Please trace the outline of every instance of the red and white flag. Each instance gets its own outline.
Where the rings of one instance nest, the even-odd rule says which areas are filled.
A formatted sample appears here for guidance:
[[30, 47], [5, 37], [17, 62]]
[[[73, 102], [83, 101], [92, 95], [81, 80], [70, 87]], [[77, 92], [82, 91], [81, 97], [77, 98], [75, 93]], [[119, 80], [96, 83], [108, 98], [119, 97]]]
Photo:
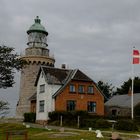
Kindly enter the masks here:
[[133, 64], [140, 64], [140, 54], [139, 50], [133, 50]]

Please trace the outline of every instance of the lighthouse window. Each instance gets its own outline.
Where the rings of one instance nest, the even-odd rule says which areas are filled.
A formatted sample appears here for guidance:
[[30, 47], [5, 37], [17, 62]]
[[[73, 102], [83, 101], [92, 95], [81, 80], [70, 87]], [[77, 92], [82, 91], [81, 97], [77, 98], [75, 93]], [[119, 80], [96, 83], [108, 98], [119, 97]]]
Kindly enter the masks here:
[[46, 92], [45, 91], [45, 84], [41, 85], [40, 86], [40, 93]]

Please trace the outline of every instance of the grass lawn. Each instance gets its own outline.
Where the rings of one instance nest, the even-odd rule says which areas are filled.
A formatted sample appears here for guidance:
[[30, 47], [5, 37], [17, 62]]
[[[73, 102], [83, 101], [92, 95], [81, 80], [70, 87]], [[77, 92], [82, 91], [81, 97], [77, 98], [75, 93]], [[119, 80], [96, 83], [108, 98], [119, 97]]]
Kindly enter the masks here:
[[[0, 140], [6, 140], [6, 136], [5, 132], [7, 131], [11, 131], [15, 130], [16, 131], [20, 130], [24, 130], [28, 131], [28, 140], [82, 140], [80, 139], [87, 140], [97, 140], [96, 136], [94, 132], [84, 131], [67, 131], [61, 132], [57, 130], [52, 130], [50, 131], [45, 129], [33, 128], [28, 128], [28, 129], [24, 126], [20, 124], [8, 123], [3, 123], [1, 124], [0, 125]], [[14, 135], [8, 140], [23, 140], [23, 137], [25, 136], [18, 136]], [[104, 138], [101, 139], [103, 140], [109, 140], [111, 136], [111, 134], [103, 132]], [[125, 140], [129, 139], [131, 137], [126, 135], [125, 138]]]

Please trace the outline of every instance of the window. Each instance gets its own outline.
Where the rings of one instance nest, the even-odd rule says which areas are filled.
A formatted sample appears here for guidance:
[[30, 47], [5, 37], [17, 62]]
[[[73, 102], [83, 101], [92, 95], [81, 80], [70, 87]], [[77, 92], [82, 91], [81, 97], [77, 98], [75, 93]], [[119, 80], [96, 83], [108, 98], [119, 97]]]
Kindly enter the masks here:
[[75, 92], [75, 85], [71, 84], [70, 87], [70, 92]]
[[76, 106], [76, 101], [70, 100], [68, 101], [67, 102], [67, 111], [74, 111]]
[[83, 85], [79, 85], [78, 88], [78, 92], [80, 93], [84, 93], [84, 86]]
[[94, 93], [93, 90], [93, 86], [88, 86], [88, 89], [87, 93], [93, 94]]
[[44, 100], [40, 100], [42, 101], [39, 101], [39, 112], [44, 112]]
[[96, 102], [90, 102], [89, 100], [88, 105], [88, 112], [95, 113], [96, 111]]
[[40, 86], [40, 93], [46, 92], [45, 91], [45, 84], [41, 85]]

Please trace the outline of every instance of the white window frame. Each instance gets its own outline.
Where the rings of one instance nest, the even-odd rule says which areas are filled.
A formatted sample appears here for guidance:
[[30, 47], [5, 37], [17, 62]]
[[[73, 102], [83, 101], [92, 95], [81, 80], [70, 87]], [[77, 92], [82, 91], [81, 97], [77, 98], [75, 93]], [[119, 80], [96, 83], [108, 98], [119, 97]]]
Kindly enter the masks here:
[[81, 93], [85, 93], [85, 86], [83, 85], [78, 85], [78, 92]]
[[88, 86], [88, 90], [87, 93], [92, 94], [94, 93], [94, 87], [92, 86]]
[[75, 85], [74, 84], [70, 84], [69, 89], [70, 87], [69, 91], [72, 92], [76, 92], [75, 87]]
[[40, 100], [39, 103], [39, 112], [44, 112], [45, 102], [44, 100]]
[[74, 100], [67, 100], [67, 111], [75, 111], [76, 109], [76, 101]]
[[45, 84], [41, 84], [43, 85], [40, 85], [40, 93], [44, 93], [45, 91]]
[[96, 102], [92, 101], [88, 101], [87, 104], [87, 111], [90, 113], [96, 113], [96, 106], [97, 108]]

